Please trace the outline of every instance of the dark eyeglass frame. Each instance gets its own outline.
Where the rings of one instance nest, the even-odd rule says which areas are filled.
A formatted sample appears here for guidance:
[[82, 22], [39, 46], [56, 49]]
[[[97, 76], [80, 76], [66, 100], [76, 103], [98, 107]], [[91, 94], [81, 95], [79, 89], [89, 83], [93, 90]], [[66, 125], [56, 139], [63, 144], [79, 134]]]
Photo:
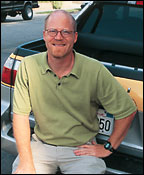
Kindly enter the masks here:
[[56, 37], [59, 31], [62, 37], [63, 35], [64, 38], [69, 37], [70, 37], [72, 33], [75, 33], [75, 31], [69, 31], [65, 29], [64, 29], [60, 31], [56, 30], [58, 29], [48, 29], [44, 30], [46, 31], [48, 35], [52, 37]]

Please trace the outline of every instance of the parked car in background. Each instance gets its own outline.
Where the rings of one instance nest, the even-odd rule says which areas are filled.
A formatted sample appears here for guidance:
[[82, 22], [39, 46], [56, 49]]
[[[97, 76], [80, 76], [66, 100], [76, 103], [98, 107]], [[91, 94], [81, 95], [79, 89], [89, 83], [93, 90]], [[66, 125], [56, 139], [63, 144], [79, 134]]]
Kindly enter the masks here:
[[32, 8], [37, 8], [39, 7], [38, 2], [39, 1], [1, 1], [1, 22], [5, 21], [6, 17], [7, 17], [7, 15], [14, 17], [18, 14], [22, 14], [23, 19], [26, 20], [31, 20], [33, 17], [33, 12]]
[[[108, 173], [123, 174], [129, 173], [138, 174], [142, 174], [143, 160], [143, 1], [90, 1], [78, 14], [75, 18], [77, 22], [78, 32], [78, 40], [74, 47], [77, 52], [84, 54], [98, 60], [106, 66], [107, 68], [121, 84], [137, 105], [138, 110], [126, 137], [122, 142], [117, 150], [117, 152], [104, 159], [106, 163]], [[13, 53], [9, 56], [4, 65], [2, 73], [1, 90], [1, 145], [2, 149], [16, 155], [17, 153], [15, 141], [12, 128], [13, 113], [12, 111], [13, 103], [12, 103], [15, 79], [18, 68], [21, 61], [26, 56], [46, 51], [45, 41], [42, 38], [37, 40], [22, 44], [15, 49]], [[113, 115], [107, 113], [103, 107], [101, 106], [97, 115], [98, 115], [100, 126], [100, 130], [98, 135], [96, 138], [98, 143], [104, 143], [109, 137], [113, 129], [114, 118]], [[29, 118], [31, 130], [31, 133], [33, 133], [35, 122], [32, 110]]]

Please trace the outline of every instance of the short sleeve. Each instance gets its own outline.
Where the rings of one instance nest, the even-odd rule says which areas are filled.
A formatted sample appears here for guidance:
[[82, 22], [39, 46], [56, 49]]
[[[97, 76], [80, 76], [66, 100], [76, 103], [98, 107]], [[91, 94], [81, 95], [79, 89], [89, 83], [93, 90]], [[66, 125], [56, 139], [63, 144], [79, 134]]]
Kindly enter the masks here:
[[13, 104], [13, 112], [17, 114], [24, 115], [29, 115], [29, 114], [31, 110], [31, 106], [29, 92], [29, 88], [28, 77], [26, 69], [25, 62], [26, 61], [22, 60], [18, 69], [18, 71], [16, 77], [14, 89]]
[[126, 91], [121, 85], [107, 69], [102, 65], [101, 69], [100, 69], [98, 78], [97, 83], [97, 94], [98, 100], [100, 103], [108, 113], [110, 113], [114, 115], [115, 119], [120, 119], [128, 116], [138, 109], [137, 108], [134, 102], [131, 97], [130, 97]]

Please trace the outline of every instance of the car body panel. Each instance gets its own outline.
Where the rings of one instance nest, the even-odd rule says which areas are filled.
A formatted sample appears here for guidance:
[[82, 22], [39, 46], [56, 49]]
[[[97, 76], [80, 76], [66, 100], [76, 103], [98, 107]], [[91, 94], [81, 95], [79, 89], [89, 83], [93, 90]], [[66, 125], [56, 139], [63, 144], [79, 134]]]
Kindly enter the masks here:
[[144, 112], [143, 111], [143, 83], [142, 81], [138, 81], [124, 78], [118, 77], [115, 78], [119, 81], [119, 82], [124, 88], [127, 92], [128, 88], [130, 88], [130, 90], [129, 94], [136, 104], [136, 105], [138, 109], [138, 111]]

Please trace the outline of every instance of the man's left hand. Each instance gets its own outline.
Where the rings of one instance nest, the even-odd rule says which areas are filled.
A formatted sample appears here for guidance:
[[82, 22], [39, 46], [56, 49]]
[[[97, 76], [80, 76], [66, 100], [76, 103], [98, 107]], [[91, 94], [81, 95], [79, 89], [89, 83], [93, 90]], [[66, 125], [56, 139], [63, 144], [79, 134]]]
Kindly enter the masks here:
[[102, 157], [100, 158], [105, 157], [106, 157], [110, 155], [111, 153], [111, 152], [105, 149], [104, 146], [105, 145], [99, 144], [95, 143], [97, 142], [92, 141], [92, 145], [89, 145], [85, 144], [87, 145], [78, 146], [78, 149], [74, 151], [74, 154], [77, 156], [87, 155], [89, 156]]

